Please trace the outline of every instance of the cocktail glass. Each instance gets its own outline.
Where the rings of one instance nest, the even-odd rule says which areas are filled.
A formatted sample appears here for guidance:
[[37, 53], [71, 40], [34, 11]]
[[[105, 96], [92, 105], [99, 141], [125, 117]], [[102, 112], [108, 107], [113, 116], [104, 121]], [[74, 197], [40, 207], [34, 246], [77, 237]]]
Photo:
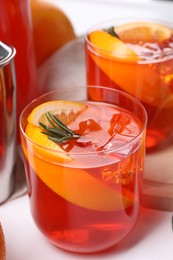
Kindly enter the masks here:
[[169, 23], [144, 19], [139, 19], [130, 18], [126, 19], [121, 19], [104, 23], [97, 25], [88, 31], [85, 40], [86, 44], [86, 60], [87, 84], [92, 85], [98, 85], [111, 87], [117, 89], [122, 90], [132, 95], [142, 102], [148, 114], [147, 137], [147, 148], [156, 147], [160, 144], [166, 143], [164, 141], [170, 142], [169, 139], [172, 138], [173, 130], [173, 29], [173, 25]]
[[[52, 243], [61, 248], [71, 251], [85, 253], [100, 251], [112, 246], [119, 242], [131, 231], [138, 219], [140, 208], [140, 195], [143, 172], [143, 168], [145, 152], [145, 144], [146, 114], [145, 110], [139, 101], [127, 94], [117, 90], [109, 88], [93, 86], [83, 87], [78, 87], [64, 88], [46, 94], [36, 99], [25, 108], [20, 117], [21, 143], [23, 151], [28, 190], [31, 212], [34, 220], [39, 229]], [[76, 103], [86, 107], [67, 127], [80, 133], [81, 137], [76, 140], [71, 140], [62, 144], [56, 144], [61, 151], [53, 150], [37, 143], [38, 140], [36, 136], [41, 134], [44, 138], [49, 138], [40, 132], [43, 130], [38, 126], [32, 125], [31, 118], [34, 122], [33, 116], [28, 119], [29, 114], [39, 105], [52, 100], [62, 100], [63, 104], [69, 104], [67, 100], [72, 100]], [[62, 111], [55, 113], [56, 117], [62, 113], [68, 116], [72, 112], [66, 108]], [[103, 94], [95, 99], [89, 95], [98, 91]]]

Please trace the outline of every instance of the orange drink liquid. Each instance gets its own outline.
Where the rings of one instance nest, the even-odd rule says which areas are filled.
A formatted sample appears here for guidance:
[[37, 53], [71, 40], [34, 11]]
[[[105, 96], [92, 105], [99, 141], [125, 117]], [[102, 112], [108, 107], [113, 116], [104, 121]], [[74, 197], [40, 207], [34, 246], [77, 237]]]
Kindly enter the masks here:
[[[138, 219], [140, 204], [140, 194], [143, 171], [143, 166], [145, 150], [145, 137], [146, 115], [144, 108], [139, 102], [128, 95], [115, 90], [102, 87], [87, 87], [91, 92], [100, 90], [105, 97], [98, 101], [92, 100], [86, 91], [86, 86], [77, 88], [65, 89], [46, 94], [30, 104], [23, 112], [20, 119], [21, 137], [30, 203], [31, 211], [34, 221], [43, 234], [54, 244], [59, 247], [71, 251], [84, 253], [100, 251], [114, 245], [120, 241], [131, 231]], [[39, 119], [45, 123], [44, 111], [52, 112], [58, 118], [65, 122], [71, 130], [80, 135], [80, 138], [70, 140], [60, 143], [56, 143], [48, 138], [37, 123]], [[79, 98], [74, 97], [74, 101], [67, 101], [67, 97], [72, 97], [74, 93], [78, 93]], [[125, 103], [130, 109], [124, 109]]]
[[148, 115], [147, 138], [147, 148], [154, 147], [162, 143], [173, 133], [173, 33], [171, 25], [163, 25], [158, 22], [146, 21], [142, 21], [134, 20], [115, 21], [97, 26], [91, 29], [86, 36], [86, 58], [87, 84], [92, 85], [97, 85], [106, 86], [122, 90], [134, 96], [143, 103]]

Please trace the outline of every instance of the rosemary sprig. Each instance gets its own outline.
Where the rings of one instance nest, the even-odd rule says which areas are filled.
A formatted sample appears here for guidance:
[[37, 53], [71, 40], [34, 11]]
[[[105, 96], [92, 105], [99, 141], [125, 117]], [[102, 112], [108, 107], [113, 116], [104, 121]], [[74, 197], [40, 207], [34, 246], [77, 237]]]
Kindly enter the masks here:
[[112, 26], [109, 28], [104, 30], [107, 32], [111, 35], [119, 39], [120, 39], [120, 38], [116, 32], [115, 31], [114, 27]]
[[52, 114], [49, 112], [48, 111], [45, 115], [48, 121], [52, 127], [49, 127], [47, 126], [41, 122], [39, 122], [39, 125], [46, 131], [42, 131], [42, 133], [47, 135], [49, 139], [57, 143], [60, 143], [65, 142], [69, 140], [80, 138], [80, 135], [76, 133], [70, 129], [60, 120]]

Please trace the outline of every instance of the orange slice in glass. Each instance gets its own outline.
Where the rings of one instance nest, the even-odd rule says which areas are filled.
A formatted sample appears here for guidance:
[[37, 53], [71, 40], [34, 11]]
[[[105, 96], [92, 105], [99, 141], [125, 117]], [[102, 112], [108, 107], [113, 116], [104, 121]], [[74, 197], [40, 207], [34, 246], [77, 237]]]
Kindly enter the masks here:
[[25, 130], [26, 135], [33, 141], [33, 143], [27, 142], [27, 150], [31, 152], [32, 152], [33, 155], [38, 157], [42, 157], [47, 161], [61, 163], [70, 161], [73, 159], [69, 156], [68, 156], [60, 146], [54, 142], [48, 139], [47, 135], [46, 135], [41, 132], [42, 130], [41, 128], [29, 123], [28, 123]]
[[133, 205], [136, 201], [134, 194], [128, 190], [121, 194], [121, 191], [117, 191], [103, 183], [87, 172], [81, 168], [76, 168], [70, 167], [70, 164], [58, 165], [53, 163], [49, 163], [42, 159], [34, 156], [26, 151], [28, 160], [30, 165], [39, 177], [50, 189], [63, 198], [68, 201], [80, 207], [92, 210], [104, 211], [108, 211], [123, 210]]
[[[42, 133], [38, 123], [41, 120], [45, 122], [44, 113], [48, 111], [58, 116], [61, 121], [68, 121], [74, 120], [75, 116], [72, 114], [79, 115], [83, 110], [87, 109], [85, 105], [74, 102], [62, 101], [56, 102], [51, 102], [45, 103], [35, 108], [28, 117], [28, 123], [25, 130], [26, 135], [33, 141], [33, 143], [28, 139], [22, 138], [22, 145], [24, 153], [30, 166], [42, 181], [53, 191], [66, 200], [78, 206], [92, 210], [106, 211], [123, 210], [134, 204], [136, 200], [133, 193], [123, 190], [123, 194], [119, 191], [113, 189], [84, 170], [85, 167], [81, 164], [76, 169], [73, 165], [73, 159], [69, 154], [65, 154], [61, 148], [57, 144], [50, 140]], [[63, 118], [61, 118], [62, 112], [63, 114]], [[70, 120], [68, 117], [69, 114]]]
[[147, 22], [134, 22], [126, 24], [125, 24], [118, 26], [114, 28], [121, 40], [126, 41], [130, 40], [131, 41], [136, 40], [134, 41], [155, 42], [161, 42], [165, 40], [170, 38], [172, 34], [172, 29], [160, 24]]
[[[73, 160], [68, 156], [67, 156], [62, 148], [56, 143], [48, 139], [47, 135], [42, 133], [43, 129], [39, 126], [39, 122], [43, 123], [48, 126], [50, 126], [48, 121], [45, 115], [45, 113], [49, 112], [54, 115], [61, 120], [65, 124], [67, 125], [77, 118], [87, 107], [86, 105], [80, 103], [69, 101], [59, 100], [57, 101], [52, 101], [46, 102], [38, 106], [34, 109], [32, 111], [28, 117], [28, 123], [25, 130], [26, 135], [36, 144], [30, 145], [30, 149], [34, 149], [35, 155], [39, 156], [43, 156], [46, 160], [50, 160], [50, 161], [54, 160], [58, 161], [67, 160]], [[29, 147], [29, 141], [28, 144]]]
[[54, 101], [50, 101], [43, 103], [35, 108], [28, 117], [28, 122], [35, 125], [35, 126], [39, 126], [39, 122], [41, 122], [45, 124], [49, 123], [48, 122], [45, 115], [46, 112], [49, 112], [54, 115], [58, 118], [66, 125], [67, 125], [76, 119], [77, 116], [83, 111], [87, 108], [87, 106], [83, 104], [76, 102], [64, 100], [56, 100]]
[[93, 31], [89, 36], [90, 41], [96, 48], [97, 46], [97, 52], [101, 54], [110, 58], [125, 59], [130, 61], [134, 61], [138, 60], [138, 57], [135, 52], [131, 49], [119, 39], [118, 38], [111, 35], [105, 31]]

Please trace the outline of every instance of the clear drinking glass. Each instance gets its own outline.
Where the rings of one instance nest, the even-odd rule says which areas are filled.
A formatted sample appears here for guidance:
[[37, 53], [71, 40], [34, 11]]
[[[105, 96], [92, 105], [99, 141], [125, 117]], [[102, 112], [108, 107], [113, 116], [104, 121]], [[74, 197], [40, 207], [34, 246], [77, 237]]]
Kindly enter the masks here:
[[88, 31], [85, 39], [86, 53], [87, 84], [92, 85], [98, 85], [111, 87], [117, 89], [122, 90], [132, 95], [142, 102], [148, 114], [147, 137], [147, 148], [155, 147], [161, 144], [165, 141], [170, 142], [173, 132], [173, 29], [173, 25], [167, 22], [138, 18], [129, 18], [127, 19], [122, 19], [106, 22], [95, 26]]
[[[60, 89], [46, 94], [36, 99], [25, 108], [20, 117], [21, 142], [23, 151], [29, 198], [31, 211], [34, 221], [42, 233], [55, 245], [61, 248], [71, 251], [84, 253], [95, 252], [105, 249], [114, 245], [120, 241], [131, 231], [138, 219], [140, 208], [140, 195], [144, 164], [145, 148], [146, 113], [141, 103], [131, 96], [127, 94], [117, 90], [105, 87], [90, 86], [84, 87], [80, 86]], [[35, 140], [33, 135], [38, 131], [40, 136], [42, 129], [38, 126], [32, 125], [31, 116], [29, 121], [28, 116], [33, 110], [37, 106], [46, 102], [60, 100], [67, 105], [69, 100], [85, 106], [85, 110], [80, 114], [67, 126], [72, 130], [77, 132], [81, 135], [79, 139], [69, 141], [64, 144], [55, 144], [61, 147], [61, 151], [53, 150], [39, 144]], [[91, 94], [98, 92], [102, 94], [95, 100]], [[63, 113], [68, 116], [70, 112], [64, 109]], [[59, 111], [55, 116], [62, 115]]]

